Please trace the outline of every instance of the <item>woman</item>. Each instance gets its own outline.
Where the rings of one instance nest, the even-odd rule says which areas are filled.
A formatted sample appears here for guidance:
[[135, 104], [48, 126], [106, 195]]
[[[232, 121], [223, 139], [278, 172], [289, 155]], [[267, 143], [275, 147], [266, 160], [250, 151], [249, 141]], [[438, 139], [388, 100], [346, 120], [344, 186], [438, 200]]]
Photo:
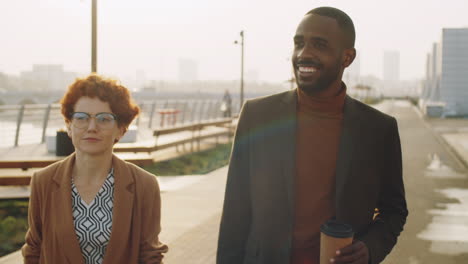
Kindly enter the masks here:
[[102, 263], [106, 264], [123, 263], [161, 263], [163, 253], [167, 252], [167, 246], [159, 242], [158, 236], [160, 232], [160, 193], [158, 184], [155, 176], [134, 165], [121, 160], [112, 153], [113, 146], [123, 136], [132, 120], [139, 112], [139, 108], [132, 102], [128, 90], [113, 80], [103, 78], [98, 75], [91, 75], [86, 78], [76, 80], [68, 89], [61, 101], [61, 111], [67, 126], [67, 130], [75, 148], [75, 152], [63, 160], [55, 163], [35, 173], [31, 181], [31, 193], [29, 207], [29, 229], [26, 236], [26, 242], [22, 249], [25, 263], [72, 263], [89, 264]]

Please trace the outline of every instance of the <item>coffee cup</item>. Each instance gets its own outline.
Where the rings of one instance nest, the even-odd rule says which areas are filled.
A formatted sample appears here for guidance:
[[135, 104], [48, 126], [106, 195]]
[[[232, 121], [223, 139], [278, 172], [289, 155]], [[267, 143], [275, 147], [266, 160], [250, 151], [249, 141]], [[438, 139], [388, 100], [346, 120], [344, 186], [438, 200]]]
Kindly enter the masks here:
[[352, 228], [350, 225], [336, 221], [337, 220], [332, 219], [322, 224], [320, 228], [321, 232], [320, 245], [320, 264], [330, 264], [330, 259], [336, 257], [336, 251], [342, 248], [351, 244], [353, 240], [354, 233]]

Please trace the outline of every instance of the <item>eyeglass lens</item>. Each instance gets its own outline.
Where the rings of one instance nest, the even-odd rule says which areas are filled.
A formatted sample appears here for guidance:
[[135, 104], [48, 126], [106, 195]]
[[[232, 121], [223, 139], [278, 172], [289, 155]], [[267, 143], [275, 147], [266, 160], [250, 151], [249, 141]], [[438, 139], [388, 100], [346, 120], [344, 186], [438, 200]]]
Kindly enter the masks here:
[[[110, 128], [114, 126], [116, 118], [112, 113], [99, 113], [94, 116], [96, 124], [100, 127], [103, 128]], [[90, 119], [93, 117], [89, 114], [84, 112], [75, 112], [72, 116], [72, 122], [76, 128], [83, 128], [88, 126], [90, 121]]]

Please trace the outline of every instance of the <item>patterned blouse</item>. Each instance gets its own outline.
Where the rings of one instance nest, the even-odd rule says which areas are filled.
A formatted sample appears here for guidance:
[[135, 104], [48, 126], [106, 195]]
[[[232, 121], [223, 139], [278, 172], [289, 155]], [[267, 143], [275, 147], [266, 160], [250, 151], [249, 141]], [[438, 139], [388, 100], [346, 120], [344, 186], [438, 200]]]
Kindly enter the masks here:
[[86, 264], [101, 264], [103, 260], [110, 237], [112, 226], [112, 219], [114, 192], [114, 183], [113, 168], [112, 168], [101, 188], [92, 202], [89, 204], [83, 201], [72, 179], [72, 208], [75, 230], [78, 239], [82, 254]]

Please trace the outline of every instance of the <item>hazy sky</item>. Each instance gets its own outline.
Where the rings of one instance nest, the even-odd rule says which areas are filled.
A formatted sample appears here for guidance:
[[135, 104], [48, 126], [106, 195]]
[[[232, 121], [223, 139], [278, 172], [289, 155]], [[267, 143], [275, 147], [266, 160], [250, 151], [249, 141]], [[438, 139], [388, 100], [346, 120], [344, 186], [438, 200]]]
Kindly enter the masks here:
[[[433, 42], [440, 41], [442, 27], [468, 27], [468, 0], [395, 0], [389, 1], [367, 0], [346, 0], [324, 1], [300, 0], [281, 1], [267, 0], [98, 0], [98, 72], [124, 79], [135, 78], [138, 71], [145, 73], [147, 79], [177, 79], [178, 62], [180, 58], [197, 60], [199, 67], [199, 80], [218, 79], [227, 80], [238, 79], [240, 68], [240, 46], [232, 44], [238, 38], [240, 30], [245, 30], [245, 71], [257, 71], [260, 80], [275, 82], [288, 79], [291, 73], [290, 58], [293, 46], [292, 38], [298, 24], [306, 12], [315, 7], [325, 5], [337, 7], [348, 13], [354, 21], [357, 33], [356, 47], [361, 57], [361, 73], [382, 77], [383, 50], [396, 50], [400, 51], [401, 79], [421, 78], [424, 74], [425, 58]], [[67, 71], [86, 73], [90, 72], [91, 0], [0, 0], [0, 72], [14, 74], [31, 69], [32, 64], [63, 64]]]

